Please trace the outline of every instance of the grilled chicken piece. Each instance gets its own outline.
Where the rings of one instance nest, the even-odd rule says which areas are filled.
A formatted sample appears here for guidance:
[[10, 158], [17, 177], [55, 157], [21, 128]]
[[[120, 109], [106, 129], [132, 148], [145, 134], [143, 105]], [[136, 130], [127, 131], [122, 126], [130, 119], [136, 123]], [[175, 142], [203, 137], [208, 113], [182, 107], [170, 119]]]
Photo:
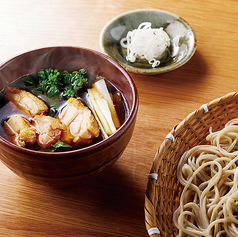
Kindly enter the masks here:
[[9, 136], [10, 137], [10, 141], [19, 146], [23, 146], [24, 147], [30, 145], [28, 146], [32, 146], [35, 144], [36, 140], [36, 132], [34, 128], [33, 128], [28, 120], [24, 118], [20, 115], [13, 115], [4, 125], [3, 127], [5, 131]]
[[5, 99], [12, 102], [20, 109], [32, 117], [33, 117], [36, 115], [44, 114], [48, 112], [48, 106], [42, 100], [38, 98], [30, 92], [13, 87], [7, 87], [5, 91]]
[[42, 114], [40, 115], [35, 116], [32, 123], [36, 129], [37, 135], [37, 143], [41, 148], [46, 149], [51, 147], [51, 145], [55, 144], [61, 137], [61, 135], [62, 131], [66, 130], [66, 126], [62, 124], [59, 120], [59, 119], [48, 116]]
[[93, 138], [95, 138], [99, 137], [100, 129], [99, 131], [99, 126], [97, 122], [88, 107], [84, 106], [80, 101], [74, 98], [70, 98], [67, 105], [58, 116], [61, 122], [67, 126], [67, 130], [62, 132], [62, 137], [60, 138], [70, 144], [71, 143], [77, 144], [78, 145], [83, 144], [88, 145], [92, 143], [93, 142]]

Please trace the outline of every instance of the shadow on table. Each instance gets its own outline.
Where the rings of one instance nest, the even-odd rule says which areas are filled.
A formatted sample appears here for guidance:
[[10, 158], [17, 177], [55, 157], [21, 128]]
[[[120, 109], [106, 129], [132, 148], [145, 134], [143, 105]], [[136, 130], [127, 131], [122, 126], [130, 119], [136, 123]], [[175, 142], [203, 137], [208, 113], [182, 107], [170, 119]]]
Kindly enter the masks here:
[[[126, 231], [128, 232], [128, 236], [146, 236], [146, 233], [144, 221], [144, 196], [146, 187], [138, 183], [134, 180], [133, 175], [123, 170], [121, 166], [116, 163], [106, 171], [93, 179], [85, 182], [78, 186], [67, 188], [49, 188], [49, 192], [53, 193], [54, 197], [58, 197], [62, 206], [68, 206], [67, 211], [75, 213], [73, 215], [78, 216], [78, 222], [82, 222], [82, 219], [87, 219], [87, 222], [92, 222], [92, 226], [100, 224], [102, 228], [109, 229], [113, 229], [114, 232], [122, 233]], [[147, 180], [145, 176], [145, 186]], [[118, 220], [121, 223], [117, 223]]]
[[[206, 81], [206, 75], [207, 75], [209, 71], [209, 67], [207, 64], [206, 60], [202, 54], [198, 51], [197, 51], [191, 59], [191, 60], [179, 68], [169, 72], [161, 74], [153, 75], [147, 75], [131, 74], [132, 77], [138, 85], [139, 87], [143, 85], [139, 83], [147, 84], [145, 83], [156, 83], [160, 85], [160, 86], [167, 85], [172, 87], [172, 86], [176, 85], [176, 89], [179, 89], [183, 87], [183, 89], [189, 88], [191, 87], [198, 86]], [[192, 93], [191, 89], [190, 92]]]

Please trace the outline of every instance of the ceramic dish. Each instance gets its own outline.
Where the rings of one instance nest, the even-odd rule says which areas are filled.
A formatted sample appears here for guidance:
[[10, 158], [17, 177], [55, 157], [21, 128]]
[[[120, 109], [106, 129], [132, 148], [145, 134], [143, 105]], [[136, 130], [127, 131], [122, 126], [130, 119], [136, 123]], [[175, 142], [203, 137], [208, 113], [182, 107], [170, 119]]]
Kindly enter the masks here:
[[[59, 152], [46, 152], [33, 150], [15, 145], [0, 134], [0, 159], [8, 168], [21, 177], [33, 182], [45, 185], [60, 187], [72, 186], [80, 184], [81, 182], [94, 177], [103, 171], [107, 169], [117, 161], [126, 148], [133, 133], [139, 101], [136, 86], [128, 72], [119, 64], [114, 60], [105, 54], [89, 49], [77, 47], [49, 47], [30, 51], [15, 57], [0, 66], [0, 91], [11, 84], [14, 80], [26, 75], [35, 73], [42, 69], [51, 68], [57, 69], [61, 71], [65, 70], [70, 71], [78, 70], [83, 68], [87, 71], [88, 81], [88, 85], [99, 75], [107, 79], [120, 92], [124, 99], [127, 112], [127, 116], [124, 122], [114, 134], [105, 139], [91, 145], [78, 149]], [[4, 103], [3, 92], [0, 95], [1, 113], [5, 109]]]
[[[184, 65], [193, 55], [197, 46], [196, 36], [194, 31], [190, 25], [182, 18], [172, 13], [166, 11], [153, 9], [143, 9], [141, 10], [135, 10], [124, 13], [116, 17], [107, 23], [100, 34], [100, 44], [102, 51], [122, 65], [129, 72], [141, 74], [158, 74], [168, 72]], [[127, 33], [132, 30], [137, 29], [142, 22], [152, 22], [152, 28], [158, 28], [163, 27], [169, 36], [171, 41], [171, 55], [168, 61], [159, 65], [158, 67], [154, 68], [145, 60], [136, 61], [132, 64], [125, 59], [127, 54], [126, 49], [121, 47], [120, 42], [122, 38], [126, 37]], [[179, 39], [177, 47], [174, 42]]]

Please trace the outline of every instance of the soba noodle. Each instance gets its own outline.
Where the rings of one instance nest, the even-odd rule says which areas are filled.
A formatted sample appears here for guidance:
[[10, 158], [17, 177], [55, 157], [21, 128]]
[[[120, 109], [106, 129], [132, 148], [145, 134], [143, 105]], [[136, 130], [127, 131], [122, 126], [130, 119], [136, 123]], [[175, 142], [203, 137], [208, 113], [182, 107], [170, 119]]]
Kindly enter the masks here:
[[238, 148], [238, 118], [228, 122], [222, 130], [215, 132], [210, 131], [207, 139], [212, 145], [199, 145], [189, 150], [183, 154], [177, 168], [177, 174], [179, 182], [184, 186], [180, 199], [180, 205], [174, 213], [173, 219], [176, 226], [179, 230], [178, 236], [183, 237], [189, 236], [204, 237], [216, 237], [225, 236], [238, 237]]

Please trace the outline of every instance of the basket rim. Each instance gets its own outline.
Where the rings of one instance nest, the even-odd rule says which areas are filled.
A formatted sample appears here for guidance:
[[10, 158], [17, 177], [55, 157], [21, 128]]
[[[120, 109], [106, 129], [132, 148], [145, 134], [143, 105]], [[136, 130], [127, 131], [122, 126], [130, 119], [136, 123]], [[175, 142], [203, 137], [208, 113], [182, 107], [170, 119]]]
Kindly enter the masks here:
[[207, 103], [202, 105], [201, 107], [197, 109], [192, 112], [179, 123], [173, 127], [169, 134], [165, 138], [161, 144], [155, 155], [147, 178], [148, 178], [147, 186], [145, 194], [145, 203], [144, 207], [145, 221], [145, 226], [149, 236], [156, 237], [162, 237], [156, 218], [156, 197], [155, 193], [151, 193], [151, 191], [155, 192], [158, 175], [158, 169], [162, 160], [163, 156], [163, 152], [173, 143], [179, 133], [186, 125], [190, 123], [195, 116], [201, 116], [206, 113], [210, 111], [211, 109], [221, 105], [225, 103], [228, 103], [232, 101], [238, 101], [238, 91], [228, 93], [221, 97], [215, 99]]

